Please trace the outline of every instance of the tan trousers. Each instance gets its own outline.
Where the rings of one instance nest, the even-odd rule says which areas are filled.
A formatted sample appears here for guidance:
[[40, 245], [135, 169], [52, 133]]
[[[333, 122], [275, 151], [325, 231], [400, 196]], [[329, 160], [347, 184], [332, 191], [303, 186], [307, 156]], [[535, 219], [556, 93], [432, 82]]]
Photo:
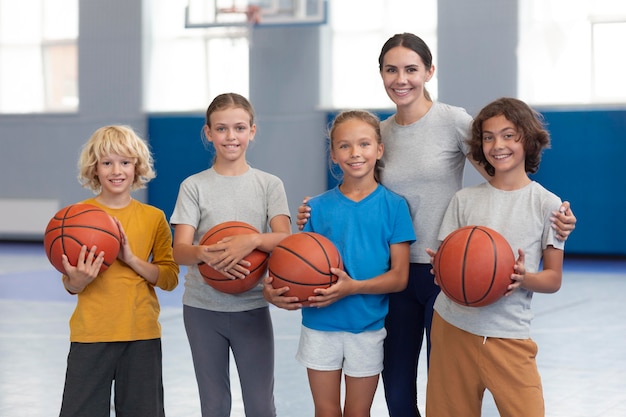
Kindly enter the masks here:
[[541, 381], [536, 364], [537, 345], [530, 339], [511, 339], [487, 338], [466, 332], [446, 322], [435, 312], [433, 319], [431, 334], [432, 346], [427, 386], [426, 417], [477, 417], [481, 415], [482, 401], [485, 389], [489, 390], [493, 396], [501, 417], [544, 417], [544, 405]]

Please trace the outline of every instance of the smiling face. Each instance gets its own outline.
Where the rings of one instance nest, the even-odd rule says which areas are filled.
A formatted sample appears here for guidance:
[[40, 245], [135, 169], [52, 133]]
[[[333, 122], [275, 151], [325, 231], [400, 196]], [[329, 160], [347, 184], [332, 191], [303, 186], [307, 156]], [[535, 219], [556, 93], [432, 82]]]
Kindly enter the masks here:
[[222, 110], [213, 111], [210, 115], [210, 124], [205, 126], [205, 132], [208, 139], [214, 145], [216, 152], [216, 162], [223, 162], [245, 160], [245, 152], [249, 144], [253, 139], [256, 131], [256, 125], [251, 124], [251, 116], [245, 109], [238, 107], [230, 107]]
[[526, 178], [525, 161], [526, 155], [522, 135], [518, 130], [514, 124], [503, 115], [498, 115], [482, 121], [482, 149], [487, 162], [494, 167], [496, 175], [508, 174], [515, 175], [522, 175]]
[[424, 93], [425, 84], [431, 79], [434, 73], [434, 65], [427, 68], [419, 54], [412, 50], [401, 46], [396, 46], [385, 53], [382, 63], [381, 71], [384, 87], [389, 97], [397, 107], [409, 106], [422, 100], [426, 100]]
[[374, 171], [377, 160], [381, 158], [383, 153], [383, 144], [378, 142], [375, 128], [366, 122], [357, 118], [352, 118], [341, 122], [333, 130], [332, 137], [331, 156], [333, 162], [339, 165], [344, 175], [344, 181], [355, 180], [370, 180], [375, 181], [374, 176]]
[[114, 196], [119, 196], [125, 194], [130, 194], [135, 178], [136, 159], [112, 153], [101, 158], [97, 163], [95, 171], [102, 188], [101, 194], [109, 197]]

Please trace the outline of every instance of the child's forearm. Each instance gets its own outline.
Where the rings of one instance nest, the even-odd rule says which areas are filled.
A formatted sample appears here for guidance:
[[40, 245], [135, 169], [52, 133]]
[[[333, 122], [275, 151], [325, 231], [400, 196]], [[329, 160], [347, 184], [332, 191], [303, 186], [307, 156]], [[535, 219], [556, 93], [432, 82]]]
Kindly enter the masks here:
[[521, 287], [530, 291], [541, 293], [552, 293], [556, 292], [560, 289], [562, 278], [563, 251], [552, 246], [548, 246], [543, 252], [543, 270], [538, 272], [526, 272], [522, 282]]
[[131, 268], [138, 274], [147, 281], [154, 285], [157, 281], [159, 276], [159, 270], [158, 266], [134, 256], [133, 256], [131, 260], [127, 261], [127, 265]]
[[521, 287], [527, 290], [539, 293], [555, 293], [561, 288], [561, 274], [557, 273], [556, 271], [543, 269], [545, 270], [534, 273], [527, 272], [521, 285]]
[[181, 265], [191, 265], [200, 263], [202, 261], [199, 254], [202, 250], [202, 247], [196, 245], [179, 243], [175, 243], [173, 247], [173, 255], [175, 262]]

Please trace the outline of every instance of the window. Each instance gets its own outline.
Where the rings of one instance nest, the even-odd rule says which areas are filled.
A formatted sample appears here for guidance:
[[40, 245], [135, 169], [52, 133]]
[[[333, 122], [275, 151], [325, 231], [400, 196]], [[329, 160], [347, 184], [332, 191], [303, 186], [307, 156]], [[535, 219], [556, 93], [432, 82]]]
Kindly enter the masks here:
[[0, 92], [0, 113], [28, 113], [73, 112], [78, 110], [77, 49], [78, 23], [78, 0], [0, 0]]
[[[323, 105], [333, 108], [346, 108], [355, 107], [375, 109], [392, 107], [392, 103], [384, 91], [378, 67], [378, 56], [385, 41], [395, 34], [405, 32], [411, 32], [422, 38], [428, 45], [433, 55], [434, 64], [436, 69], [437, 55], [436, 32], [437, 28], [437, 0], [416, 1], [396, 0], [381, 0], [365, 2], [362, 0], [329, 1], [329, 10], [331, 30], [331, 45], [332, 55], [331, 74], [324, 76], [330, 81], [324, 84], [327, 91], [332, 91], [332, 97], [322, 98]], [[426, 87], [434, 100], [437, 96], [437, 70], [435, 74]]]
[[620, 48], [626, 37], [626, 2], [619, 2], [611, 0], [595, 0], [591, 2], [572, 2], [568, 0], [520, 0], [520, 36], [518, 69], [519, 67], [519, 97], [533, 104], [586, 104], [623, 103], [626, 99], [626, 80], [621, 72], [626, 62], [626, 58]]
[[[146, 85], [146, 110], [151, 111], [175, 111], [204, 109], [214, 96], [224, 91], [235, 91], [247, 97], [249, 89], [249, 77], [248, 40], [241, 28], [234, 27], [210, 28], [184, 28], [186, 5], [203, 5], [207, 7], [220, 2], [189, 0], [153, 0], [151, 4], [150, 35], [148, 55], [148, 73]], [[329, 72], [323, 75], [321, 104], [325, 107], [351, 107], [386, 108], [392, 106], [382, 87], [377, 62], [380, 49], [385, 41], [394, 34], [401, 32], [412, 32], [423, 38], [428, 44], [436, 59], [436, 0], [429, 0], [417, 2], [402, 0], [372, 0], [367, 2], [367, 8], [362, 0], [328, 1], [329, 29], [330, 37], [327, 45], [332, 54], [330, 67], [319, 64]], [[430, 94], [437, 97], [436, 76], [428, 85]], [[229, 4], [240, 4], [232, 0]]]
[[145, 13], [150, 15], [148, 32], [149, 38], [147, 56], [147, 66], [145, 108], [149, 111], [193, 111], [206, 108], [215, 95], [228, 91], [236, 92], [247, 97], [249, 90], [249, 52], [246, 32], [236, 27], [208, 28], [185, 28], [185, 10], [189, 0], [152, 0], [151, 5], [152, 9]]
[[595, 101], [619, 101], [624, 102], [626, 99], [626, 81], [622, 72], [626, 65], [626, 54], [615, 51], [615, 45], [621, 45], [626, 39], [626, 14], [621, 21], [604, 21], [592, 22], [592, 53], [591, 55], [593, 64], [592, 71], [592, 99]]

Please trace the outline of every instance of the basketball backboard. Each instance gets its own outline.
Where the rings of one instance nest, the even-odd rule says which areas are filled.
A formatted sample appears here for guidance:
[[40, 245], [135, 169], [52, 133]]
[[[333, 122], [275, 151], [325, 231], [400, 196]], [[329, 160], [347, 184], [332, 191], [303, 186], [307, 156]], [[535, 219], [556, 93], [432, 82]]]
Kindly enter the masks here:
[[275, 26], [298, 25], [320, 25], [327, 22], [327, 7], [326, 0], [188, 0], [185, 17], [185, 28], [202, 28], [248, 26]]

